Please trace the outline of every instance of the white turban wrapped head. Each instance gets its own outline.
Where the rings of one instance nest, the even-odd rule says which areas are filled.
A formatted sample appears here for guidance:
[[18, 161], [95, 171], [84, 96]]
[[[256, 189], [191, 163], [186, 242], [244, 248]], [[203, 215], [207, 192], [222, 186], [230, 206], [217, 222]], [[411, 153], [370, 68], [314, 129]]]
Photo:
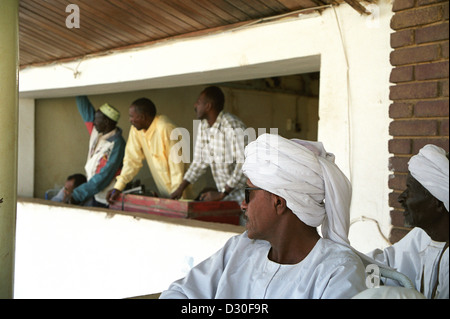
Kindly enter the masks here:
[[351, 200], [351, 183], [334, 162], [334, 155], [326, 152], [321, 142], [313, 142], [295, 139], [289, 140], [278, 135], [268, 134], [263, 134], [255, 141], [249, 144], [245, 150], [245, 161], [243, 167], [243, 172], [254, 185], [279, 196], [285, 199], [288, 207], [301, 221], [312, 227], [322, 226], [321, 231], [323, 237], [345, 245], [349, 245], [348, 235], [349, 227], [349, 212]]
[[443, 203], [448, 212], [449, 210], [449, 162], [445, 150], [435, 145], [429, 144], [423, 147], [419, 152], [419, 153], [411, 158], [408, 164], [411, 175], [435, 197]]

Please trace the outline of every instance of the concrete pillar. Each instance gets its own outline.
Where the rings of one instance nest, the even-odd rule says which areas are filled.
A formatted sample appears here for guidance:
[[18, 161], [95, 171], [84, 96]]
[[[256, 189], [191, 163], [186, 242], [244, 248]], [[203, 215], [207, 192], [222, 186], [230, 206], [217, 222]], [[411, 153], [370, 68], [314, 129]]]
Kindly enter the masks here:
[[14, 274], [14, 264], [17, 186], [17, 152], [18, 130], [18, 19], [18, 0], [0, 0], [0, 7], [0, 202], [0, 299], [13, 298]]

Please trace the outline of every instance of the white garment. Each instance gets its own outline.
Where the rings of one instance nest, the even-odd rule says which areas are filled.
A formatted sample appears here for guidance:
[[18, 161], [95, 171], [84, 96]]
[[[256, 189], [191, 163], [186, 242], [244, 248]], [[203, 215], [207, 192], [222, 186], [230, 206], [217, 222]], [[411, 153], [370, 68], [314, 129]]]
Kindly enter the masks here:
[[245, 150], [245, 161], [243, 167], [243, 172], [254, 185], [279, 196], [285, 199], [288, 208], [305, 224], [312, 227], [317, 227], [321, 225], [321, 233], [324, 238], [349, 247], [367, 264], [378, 264], [350, 246], [348, 235], [350, 224], [350, 208], [352, 193], [351, 183], [335, 163], [335, 156], [327, 152], [322, 143], [296, 139], [290, 140], [274, 134], [263, 134], [255, 141], [250, 143]]
[[423, 146], [419, 153], [411, 158], [408, 164], [411, 175], [437, 199], [444, 203], [446, 209], [449, 211], [449, 160], [447, 159], [445, 150], [437, 146], [430, 144]]
[[387, 286], [378, 287], [367, 289], [353, 297], [352, 299], [426, 299], [424, 295], [420, 293], [416, 290], [412, 288], [399, 287]]
[[240, 235], [232, 237], [219, 251], [192, 269], [186, 277], [171, 284], [169, 288], [161, 294], [160, 298], [165, 299], [176, 298], [225, 299], [229, 298], [244, 299], [252, 298], [259, 299], [270, 299], [274, 298], [285, 299], [326, 299], [349, 298], [366, 289], [365, 282], [365, 269], [359, 257], [349, 248], [326, 239], [320, 239], [308, 255], [300, 263], [292, 265], [282, 265], [269, 260], [268, 255], [271, 245], [266, 241], [249, 239], [246, 232]]
[[[383, 251], [376, 249], [367, 255], [382, 263], [394, 268], [409, 277], [414, 284], [416, 289], [428, 298], [432, 298], [432, 292], [437, 281], [439, 285], [438, 284], [435, 298], [444, 299], [449, 299], [449, 253], [447, 248], [443, 254], [439, 266], [438, 262], [445, 244], [446, 243], [433, 241], [423, 229], [417, 227], [412, 230], [401, 240]], [[398, 285], [398, 283], [390, 280], [387, 280], [386, 285]], [[423, 287], [422, 284], [422, 275], [423, 277]], [[438, 272], [438, 265], [439, 267], [439, 275]]]
[[[93, 176], [99, 173], [98, 168], [102, 160], [107, 159], [112, 151], [115, 143], [108, 140], [117, 133], [117, 128], [106, 134], [102, 134], [97, 131], [94, 126], [91, 133], [89, 143], [89, 150], [85, 166], [85, 170], [88, 182]], [[95, 200], [103, 204], [108, 204], [106, 200], [106, 196], [108, 191], [113, 188], [115, 181], [113, 177], [109, 185], [95, 195]]]

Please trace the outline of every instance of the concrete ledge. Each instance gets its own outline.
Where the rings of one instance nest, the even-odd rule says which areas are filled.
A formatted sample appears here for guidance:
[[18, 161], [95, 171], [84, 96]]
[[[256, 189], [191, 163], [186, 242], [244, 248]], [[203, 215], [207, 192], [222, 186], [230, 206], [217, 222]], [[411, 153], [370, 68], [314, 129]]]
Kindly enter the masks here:
[[229, 238], [244, 231], [245, 227], [139, 213], [125, 212], [99, 208], [88, 208], [51, 202], [40, 199], [20, 198], [17, 203], [16, 251], [14, 298], [19, 299], [63, 299], [68, 298], [72, 299], [107, 298], [114, 299], [133, 298], [148, 299], [166, 289], [174, 281], [184, 276], [194, 266], [210, 256], [222, 247]]

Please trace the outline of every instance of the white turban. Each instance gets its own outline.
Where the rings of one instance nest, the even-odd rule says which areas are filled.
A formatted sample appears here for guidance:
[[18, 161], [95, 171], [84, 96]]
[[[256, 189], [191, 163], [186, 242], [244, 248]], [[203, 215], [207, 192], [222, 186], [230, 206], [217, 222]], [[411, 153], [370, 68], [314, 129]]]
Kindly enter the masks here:
[[437, 199], [444, 203], [445, 208], [449, 211], [449, 160], [447, 159], [445, 150], [435, 145], [427, 144], [419, 152], [419, 153], [411, 158], [408, 164], [411, 175]]
[[243, 172], [254, 185], [286, 199], [288, 208], [303, 222], [312, 227], [322, 226], [321, 231], [323, 237], [345, 245], [349, 245], [348, 235], [349, 227], [349, 212], [351, 200], [351, 185], [348, 179], [334, 163], [334, 155], [326, 152], [321, 142], [313, 142], [294, 139], [289, 140], [277, 135], [263, 134], [255, 141], [249, 144], [245, 150], [245, 161], [243, 167]]

